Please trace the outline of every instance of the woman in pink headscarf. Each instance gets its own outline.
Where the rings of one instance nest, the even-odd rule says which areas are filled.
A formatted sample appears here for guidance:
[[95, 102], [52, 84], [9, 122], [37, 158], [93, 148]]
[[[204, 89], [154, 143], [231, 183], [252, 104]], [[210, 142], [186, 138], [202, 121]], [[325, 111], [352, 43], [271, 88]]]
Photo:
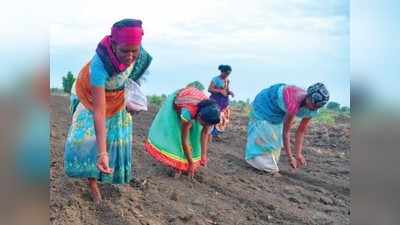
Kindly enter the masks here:
[[151, 56], [143, 49], [141, 44], [143, 33], [141, 20], [125, 19], [116, 23], [112, 26], [111, 35], [105, 36], [98, 45], [94, 57], [81, 70], [71, 92], [71, 110], [73, 114], [72, 122], [65, 145], [64, 168], [67, 175], [71, 177], [82, 178], [88, 178], [92, 198], [97, 203], [101, 201], [101, 195], [96, 181], [117, 184], [126, 184], [132, 179], [132, 116], [127, 112], [124, 95], [124, 88], [129, 78], [137, 82], [141, 79], [145, 71], [151, 63]]

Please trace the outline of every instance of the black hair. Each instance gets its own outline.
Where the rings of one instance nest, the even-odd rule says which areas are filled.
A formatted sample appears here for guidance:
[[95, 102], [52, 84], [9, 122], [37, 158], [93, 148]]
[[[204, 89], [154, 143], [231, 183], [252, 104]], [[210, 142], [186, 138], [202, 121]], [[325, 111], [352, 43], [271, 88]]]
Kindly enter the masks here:
[[219, 108], [217, 104], [214, 100], [207, 99], [198, 103], [198, 113], [201, 119], [206, 123], [210, 125], [218, 124], [220, 121], [220, 112]]
[[219, 65], [218, 69], [222, 72], [224, 73], [229, 72], [233, 71], [232, 70], [231, 66], [230, 65], [226, 65], [220, 64], [222, 65]]

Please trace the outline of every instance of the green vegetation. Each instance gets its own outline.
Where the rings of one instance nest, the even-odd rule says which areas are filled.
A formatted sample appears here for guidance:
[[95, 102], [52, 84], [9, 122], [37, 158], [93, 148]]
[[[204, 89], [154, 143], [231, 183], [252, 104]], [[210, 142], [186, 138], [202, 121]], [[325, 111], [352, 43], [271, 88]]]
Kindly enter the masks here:
[[62, 83], [64, 92], [70, 94], [71, 92], [72, 87], [75, 80], [74, 75], [69, 71], [65, 77], [62, 77], [63, 82]]
[[151, 105], [158, 107], [160, 107], [167, 97], [164, 93], [163, 95], [159, 96], [160, 95], [155, 95], [147, 96], [148, 102]]
[[329, 102], [326, 106], [326, 108], [331, 110], [339, 112], [340, 110], [340, 104], [336, 102], [330, 101], [332, 102]]
[[238, 100], [234, 100], [230, 102], [230, 105], [231, 109], [236, 110], [246, 115], [250, 112], [250, 101], [248, 98], [246, 101]]
[[335, 123], [335, 115], [337, 115], [337, 113], [331, 110], [326, 108], [322, 108], [319, 113], [317, 117], [315, 119], [316, 122], [319, 123], [330, 125], [334, 125]]

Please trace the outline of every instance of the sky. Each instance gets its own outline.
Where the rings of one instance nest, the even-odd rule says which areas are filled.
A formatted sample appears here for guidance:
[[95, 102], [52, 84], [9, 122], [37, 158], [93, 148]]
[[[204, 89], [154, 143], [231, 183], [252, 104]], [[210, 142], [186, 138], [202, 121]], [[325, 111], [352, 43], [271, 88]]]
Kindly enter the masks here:
[[95, 48], [104, 35], [108, 34], [113, 23], [124, 18], [136, 18], [142, 20], [144, 29], [143, 46], [154, 58], [142, 89], [147, 94], [168, 94], [196, 79], [207, 86], [212, 78], [219, 74], [218, 64], [230, 64], [233, 70], [230, 76], [232, 89], [236, 95], [235, 99], [240, 100], [253, 99], [258, 92], [277, 82], [281, 82], [305, 88], [314, 83], [321, 82], [325, 83], [331, 94], [331, 100], [346, 105], [350, 105], [350, 39], [349, 0], [326, 0], [322, 1], [308, 0], [205, 0], [201, 1], [181, 0], [159, 1], [150, 0], [146, 1], [131, 0], [102, 4], [98, 1], [64, 1], [54, 5], [55, 9], [52, 13], [49, 33], [50, 87], [62, 87], [62, 77], [69, 71], [76, 75], [83, 65], [93, 57]]

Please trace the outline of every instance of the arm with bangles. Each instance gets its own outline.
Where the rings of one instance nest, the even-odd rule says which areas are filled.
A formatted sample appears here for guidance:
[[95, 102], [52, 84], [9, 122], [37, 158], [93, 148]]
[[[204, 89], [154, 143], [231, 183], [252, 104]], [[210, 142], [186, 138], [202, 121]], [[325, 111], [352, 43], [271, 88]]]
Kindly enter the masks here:
[[105, 91], [103, 87], [92, 87], [93, 98], [93, 115], [95, 132], [98, 149], [98, 158], [97, 167], [101, 172], [106, 173], [112, 173], [112, 169], [109, 166], [109, 161], [107, 152], [106, 137], [106, 128], [105, 124], [106, 116], [106, 108]]

